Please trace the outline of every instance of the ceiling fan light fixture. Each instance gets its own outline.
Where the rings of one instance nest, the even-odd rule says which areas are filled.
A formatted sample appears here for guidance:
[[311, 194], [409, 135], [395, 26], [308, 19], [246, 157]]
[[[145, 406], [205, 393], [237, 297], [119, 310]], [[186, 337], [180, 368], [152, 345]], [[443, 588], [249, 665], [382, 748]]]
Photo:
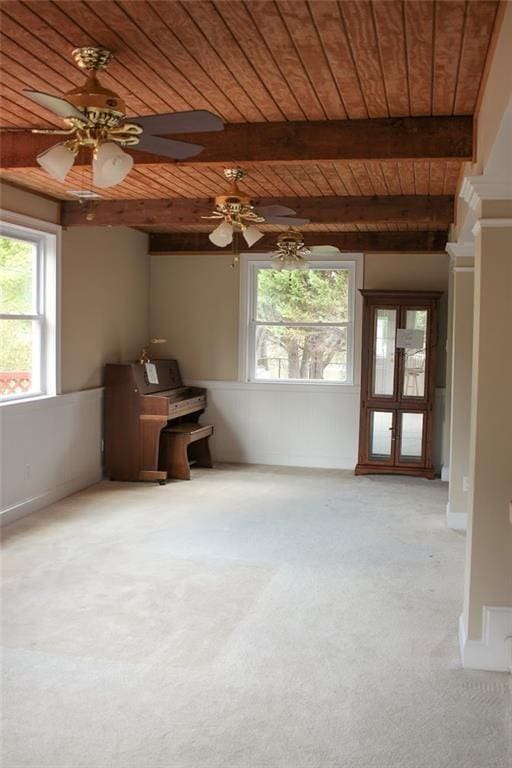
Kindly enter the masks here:
[[123, 151], [119, 145], [114, 142], [104, 142], [96, 149], [93, 159], [93, 185], [99, 187], [110, 187], [122, 182], [133, 166], [133, 159], [130, 155]]
[[263, 233], [254, 225], [249, 225], [251, 226], [246, 227], [243, 232], [243, 236], [249, 247], [251, 247], [259, 240], [263, 237]]
[[288, 269], [286, 270], [305, 269], [309, 269], [309, 263], [307, 259], [311, 254], [311, 251], [304, 246], [304, 242], [301, 234], [296, 228], [290, 228], [289, 230], [281, 234], [277, 241], [277, 251], [272, 261], [272, 267], [277, 270]]
[[307, 270], [310, 266], [309, 262], [302, 257], [286, 257], [279, 255], [272, 260], [272, 268], [280, 271], [283, 270]]
[[76, 156], [76, 152], [71, 149], [64, 143], [58, 143], [37, 156], [37, 162], [49, 175], [63, 183], [66, 177], [74, 163]]
[[210, 233], [209, 238], [212, 243], [218, 247], [224, 248], [232, 242], [233, 238], [233, 228], [231, 224], [225, 221], [223, 221], [214, 231]]

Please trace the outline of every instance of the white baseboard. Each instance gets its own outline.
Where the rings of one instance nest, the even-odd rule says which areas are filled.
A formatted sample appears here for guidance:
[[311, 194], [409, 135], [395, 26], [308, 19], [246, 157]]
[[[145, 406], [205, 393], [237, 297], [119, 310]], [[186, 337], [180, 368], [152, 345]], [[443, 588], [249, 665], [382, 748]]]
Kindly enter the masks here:
[[0, 528], [41, 509], [69, 495], [79, 491], [102, 480], [102, 472], [99, 471], [86, 474], [64, 483], [46, 492], [34, 497], [26, 499], [16, 504], [1, 511], [0, 516]]
[[510, 638], [512, 638], [512, 607], [495, 607], [483, 606], [482, 640], [467, 640], [467, 634], [462, 614], [459, 621], [459, 642], [462, 664], [464, 668], [506, 672], [511, 672]]
[[358, 459], [351, 457], [341, 457], [335, 460], [330, 456], [313, 455], [301, 456], [287, 454], [270, 453], [264, 452], [260, 453], [254, 452], [245, 453], [216, 451], [214, 444], [212, 450], [212, 455], [214, 460], [221, 463], [248, 464], [312, 468], [354, 470]]
[[445, 466], [443, 465], [441, 469], [441, 481], [445, 482], [449, 482], [450, 478], [450, 470], [449, 466]]
[[467, 531], [467, 520], [468, 518], [467, 513], [461, 512], [450, 512], [450, 505], [448, 502], [446, 509], [446, 524], [448, 528], [455, 530]]

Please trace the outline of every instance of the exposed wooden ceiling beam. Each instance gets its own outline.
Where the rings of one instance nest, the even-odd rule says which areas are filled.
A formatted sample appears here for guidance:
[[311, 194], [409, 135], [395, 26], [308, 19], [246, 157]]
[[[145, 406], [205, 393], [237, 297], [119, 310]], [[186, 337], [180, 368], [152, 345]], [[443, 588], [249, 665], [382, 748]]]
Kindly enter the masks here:
[[[342, 223], [411, 222], [448, 227], [453, 218], [453, 198], [449, 196], [410, 196], [357, 197], [341, 197], [279, 198], [279, 203], [295, 210], [298, 216], [310, 219], [312, 223], [325, 224]], [[65, 202], [62, 206], [62, 224], [66, 226], [120, 226], [143, 227], [178, 224], [182, 226], [209, 223], [200, 216], [208, 215], [214, 206], [210, 199], [172, 198], [168, 199], [116, 200], [100, 201], [94, 208], [94, 220], [86, 220], [86, 209], [77, 202]], [[257, 207], [275, 204], [276, 198], [261, 198], [254, 201]], [[212, 228], [216, 225], [212, 219]]]
[[[335, 160], [408, 159], [471, 159], [473, 130], [471, 116], [452, 116], [448, 117], [413, 117], [338, 121], [239, 123], [226, 125], [224, 131], [204, 134], [191, 134], [178, 137], [205, 145], [205, 149], [191, 161], [195, 164], [228, 165], [259, 162], [272, 163], [302, 163]], [[64, 137], [38, 135], [23, 131], [5, 131], [2, 135], [2, 168], [35, 167], [37, 155]], [[158, 164], [174, 162], [160, 156], [130, 150], [137, 162], [145, 164]]]
[[[443, 252], [447, 241], [447, 231], [407, 231], [403, 232], [367, 232], [307, 233], [306, 241], [308, 245], [328, 245], [336, 247], [341, 251], [360, 252]], [[223, 252], [212, 244], [205, 233], [172, 233], [168, 234], [150, 234], [150, 252], [154, 254], [165, 253], [178, 253]], [[276, 233], [268, 233], [252, 248], [254, 252], [275, 250], [277, 237]], [[249, 250], [244, 244], [239, 246], [242, 252]], [[229, 247], [224, 252], [230, 252]]]

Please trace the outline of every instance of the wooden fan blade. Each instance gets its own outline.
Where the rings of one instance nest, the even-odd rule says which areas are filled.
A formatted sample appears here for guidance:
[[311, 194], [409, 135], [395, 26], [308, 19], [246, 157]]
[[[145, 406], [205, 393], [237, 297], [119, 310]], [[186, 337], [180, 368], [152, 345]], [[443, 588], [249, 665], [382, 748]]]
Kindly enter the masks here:
[[295, 215], [295, 211], [285, 206], [277, 205], [271, 205], [269, 206], [258, 207], [254, 210], [257, 214], [263, 216], [266, 220], [270, 217], [277, 216], [284, 216]]
[[224, 124], [222, 120], [218, 116], [211, 112], [204, 110], [191, 111], [142, 116], [140, 117], [126, 118], [130, 122], [134, 122], [142, 127], [147, 134], [157, 135], [183, 133], [198, 133], [223, 130]]
[[36, 91], [24, 90], [23, 94], [35, 102], [57, 115], [64, 118], [68, 118], [72, 117], [77, 118], [89, 125], [91, 124], [84, 114], [65, 99], [57, 96]]
[[287, 226], [292, 227], [299, 227], [310, 222], [310, 220], [305, 218], [292, 217], [284, 216], [275, 216], [271, 217], [265, 217], [265, 224], [270, 224]]
[[133, 147], [133, 149], [151, 153], [168, 157], [178, 160], [182, 160], [197, 155], [204, 147], [201, 145], [169, 139], [162, 138], [144, 133], [140, 137], [138, 144]]

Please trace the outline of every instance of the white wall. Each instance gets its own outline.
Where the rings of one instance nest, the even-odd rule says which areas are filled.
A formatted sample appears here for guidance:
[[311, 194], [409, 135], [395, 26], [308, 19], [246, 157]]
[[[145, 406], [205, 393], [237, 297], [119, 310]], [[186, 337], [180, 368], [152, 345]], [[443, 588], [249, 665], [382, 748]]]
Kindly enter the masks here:
[[[0, 404], [0, 495], [1, 525], [14, 520], [101, 479], [102, 393], [103, 369], [106, 362], [134, 359], [149, 335], [149, 258], [147, 252], [147, 235], [125, 228], [72, 228], [62, 233], [61, 332], [62, 390], [68, 394], [34, 399], [30, 401]], [[58, 219], [59, 204], [31, 193], [3, 185], [0, 190], [4, 207], [21, 215], [47, 221]], [[27, 218], [26, 225], [31, 226], [31, 218]]]
[[60, 396], [0, 405], [0, 487], [1, 523], [5, 524], [36, 510], [75, 491], [99, 481], [102, 474], [101, 463], [102, 389], [95, 389]]
[[[202, 422], [214, 424], [215, 433], [211, 443], [213, 458], [217, 461], [346, 469], [353, 470], [357, 462], [360, 387], [353, 387], [291, 384], [255, 384], [223, 381], [189, 380], [187, 384], [207, 387], [208, 405]], [[437, 389], [434, 414], [436, 440], [434, 447], [434, 466], [440, 471], [442, 456], [442, 426], [444, 415], [445, 389]]]

